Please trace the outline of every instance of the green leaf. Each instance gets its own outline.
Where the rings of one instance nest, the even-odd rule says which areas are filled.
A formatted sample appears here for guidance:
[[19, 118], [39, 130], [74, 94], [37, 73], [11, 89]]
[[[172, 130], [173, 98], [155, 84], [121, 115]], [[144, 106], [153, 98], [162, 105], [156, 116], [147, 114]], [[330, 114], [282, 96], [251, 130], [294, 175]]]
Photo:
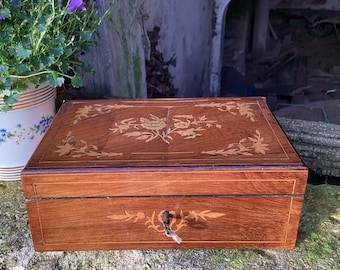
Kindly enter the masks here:
[[92, 34], [90, 31], [85, 31], [81, 32], [81, 39], [85, 41], [87, 41], [91, 40]]
[[11, 96], [6, 96], [6, 94], [3, 98], [3, 99], [5, 103], [5, 104], [1, 109], [1, 110], [6, 112], [12, 109], [12, 107], [14, 103], [19, 101], [19, 93], [15, 92], [10, 95]]
[[14, 47], [13, 48], [12, 52], [14, 55], [15, 56], [19, 58], [20, 59], [25, 59], [29, 57], [31, 55], [32, 51], [24, 48], [20, 43], [19, 45], [18, 45]]
[[25, 83], [21, 80], [17, 80], [13, 82], [12, 89], [16, 89], [14, 90], [21, 92], [27, 90], [28, 88], [27, 84]]
[[29, 78], [29, 80], [32, 84], [37, 85], [41, 83], [40, 80], [40, 78], [35, 76], [36, 77], [33, 77]]
[[70, 68], [70, 67], [67, 61], [59, 61], [58, 66], [61, 71], [65, 73], [67, 73], [67, 72]]
[[56, 56], [62, 56], [63, 52], [63, 48], [61, 47], [58, 47], [50, 49], [50, 53], [55, 55]]
[[65, 42], [65, 36], [63, 34], [59, 34], [56, 38], [56, 43], [59, 44], [64, 44]]
[[47, 67], [48, 67], [54, 64], [54, 57], [52, 56], [47, 56], [43, 55], [41, 58], [41, 62]]
[[57, 72], [52, 72], [54, 73], [50, 74], [49, 73], [48, 80], [51, 86], [55, 87], [59, 87], [63, 85], [64, 83], [64, 78], [62, 77], [58, 77], [58, 76]]
[[77, 76], [72, 77], [71, 82], [72, 86], [78, 88], [82, 86], [82, 80], [80, 76], [79, 75], [75, 75]]
[[64, 49], [65, 55], [68, 56], [72, 55], [73, 51], [72, 53], [72, 48], [68, 47]]
[[11, 28], [7, 28], [6, 31], [0, 31], [0, 44], [5, 44], [10, 42], [11, 41], [10, 37], [12, 28], [11, 30]]
[[8, 70], [8, 66], [2, 65], [0, 65], [0, 76], [4, 75]]
[[90, 52], [92, 50], [93, 46], [91, 44], [87, 43], [83, 44], [80, 46], [83, 51], [86, 52]]
[[39, 32], [45, 32], [47, 29], [45, 25], [43, 24], [38, 24], [36, 27]]
[[83, 72], [92, 73], [94, 72], [93, 68], [89, 65], [84, 65], [83, 64], [82, 69]]
[[29, 72], [30, 70], [28, 66], [29, 65], [23, 64], [17, 64], [19, 65], [15, 65], [15, 67], [14, 67], [18, 74], [21, 74]]
[[15, 7], [19, 7], [21, 0], [10, 0], [10, 2], [9, 0], [10, 4], [14, 6]]
[[7, 8], [2, 8], [4, 9], [0, 9], [0, 13], [4, 19], [9, 18], [11, 17], [10, 10]]
[[0, 85], [0, 89], [11, 89], [12, 85], [13, 82], [11, 78], [2, 78], [1, 81]]
[[33, 56], [30, 58], [30, 62], [34, 69], [34, 70], [38, 71], [43, 69], [45, 66], [42, 62], [40, 58], [37, 56]]
[[47, 30], [46, 25], [46, 21], [47, 23], [48, 16], [44, 16], [40, 18], [37, 25], [36, 24], [36, 29], [40, 32], [45, 32]]

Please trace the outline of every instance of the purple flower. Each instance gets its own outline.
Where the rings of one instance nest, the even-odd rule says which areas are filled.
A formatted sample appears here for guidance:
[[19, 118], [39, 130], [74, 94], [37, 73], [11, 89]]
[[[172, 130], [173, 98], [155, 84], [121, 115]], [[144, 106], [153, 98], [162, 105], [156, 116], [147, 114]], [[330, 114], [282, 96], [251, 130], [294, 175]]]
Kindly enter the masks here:
[[3, 20], [4, 18], [0, 13], [0, 20]]
[[70, 0], [70, 3], [67, 9], [67, 11], [71, 13], [77, 10], [86, 10], [85, 4], [86, 3], [81, 0]]

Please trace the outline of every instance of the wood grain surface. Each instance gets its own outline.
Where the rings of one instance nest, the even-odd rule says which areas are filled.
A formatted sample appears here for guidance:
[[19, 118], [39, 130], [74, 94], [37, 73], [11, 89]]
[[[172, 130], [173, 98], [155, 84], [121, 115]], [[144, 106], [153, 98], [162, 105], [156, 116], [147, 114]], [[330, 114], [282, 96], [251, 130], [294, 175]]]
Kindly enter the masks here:
[[[121, 249], [159, 249], [228, 248], [294, 248], [297, 233], [298, 223], [303, 197], [239, 197], [235, 197], [198, 197], [184, 198], [178, 197], [156, 198], [105, 198], [54, 200], [36, 200], [27, 202], [27, 207], [34, 244], [36, 251], [61, 250], [82, 250]], [[165, 235], [162, 223], [162, 213], [167, 210], [173, 213], [171, 229], [184, 240], [180, 245], [176, 243]]]

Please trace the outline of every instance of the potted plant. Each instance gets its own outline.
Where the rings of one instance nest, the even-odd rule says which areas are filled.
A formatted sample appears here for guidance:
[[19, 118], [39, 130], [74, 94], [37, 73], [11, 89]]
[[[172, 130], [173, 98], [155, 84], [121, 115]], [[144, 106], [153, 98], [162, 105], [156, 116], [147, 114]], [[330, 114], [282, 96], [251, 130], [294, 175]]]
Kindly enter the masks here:
[[[98, 27], [109, 11], [100, 14], [96, 0], [0, 0], [0, 154], [0, 180], [12, 180], [19, 179], [19, 174], [45, 133], [53, 118], [55, 111], [55, 88], [64, 84], [66, 79], [75, 87], [83, 85], [79, 72], [92, 72], [91, 67], [78, 59], [79, 55], [90, 51], [95, 44], [98, 37], [97, 32]], [[13, 161], [12, 157], [20, 160]], [[16, 145], [21, 148], [15, 150]], [[24, 149], [25, 145], [29, 149]]]

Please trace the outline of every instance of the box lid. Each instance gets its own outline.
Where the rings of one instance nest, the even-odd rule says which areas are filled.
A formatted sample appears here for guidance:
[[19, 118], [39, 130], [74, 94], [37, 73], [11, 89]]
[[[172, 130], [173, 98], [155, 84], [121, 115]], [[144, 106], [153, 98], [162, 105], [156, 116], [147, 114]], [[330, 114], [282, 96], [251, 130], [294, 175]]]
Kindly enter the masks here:
[[166, 99], [69, 101], [63, 104], [47, 133], [26, 167], [23, 173], [33, 170], [40, 171], [48, 169], [78, 170], [96, 168], [126, 168], [188, 166], [202, 167], [245, 166], [302, 166], [303, 164], [268, 108], [264, 98], [221, 98], [199, 99]]

